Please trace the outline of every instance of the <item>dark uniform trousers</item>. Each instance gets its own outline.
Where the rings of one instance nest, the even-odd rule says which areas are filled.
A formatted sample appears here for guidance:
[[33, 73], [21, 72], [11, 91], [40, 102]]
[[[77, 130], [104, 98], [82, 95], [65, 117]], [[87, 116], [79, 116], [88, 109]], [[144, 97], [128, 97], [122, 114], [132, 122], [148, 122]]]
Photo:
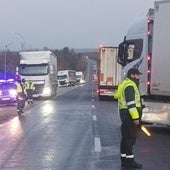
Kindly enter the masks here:
[[[137, 126], [134, 124], [132, 119], [127, 118], [124, 120], [122, 120], [121, 131], [122, 135], [121, 144], [120, 150], [122, 154], [126, 154], [127, 156], [129, 155], [133, 155], [133, 145], [135, 144], [137, 136]], [[122, 114], [126, 114], [125, 112]], [[127, 114], [129, 114], [128, 112]], [[121, 113], [121, 110], [120, 111]]]
[[20, 94], [19, 92], [16, 99], [17, 101], [17, 110], [22, 110], [24, 108], [25, 104], [25, 95], [22, 91]]
[[33, 100], [33, 89], [26, 89], [27, 95], [28, 100]]

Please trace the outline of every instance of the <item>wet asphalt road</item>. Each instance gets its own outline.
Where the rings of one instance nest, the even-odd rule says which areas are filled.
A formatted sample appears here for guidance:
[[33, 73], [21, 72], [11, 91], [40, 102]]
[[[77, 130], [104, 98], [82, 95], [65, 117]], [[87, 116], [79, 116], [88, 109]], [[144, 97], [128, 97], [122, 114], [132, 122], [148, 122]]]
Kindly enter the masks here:
[[[120, 164], [119, 153], [120, 131], [120, 120], [117, 111], [117, 101], [107, 100], [99, 101], [96, 92], [96, 85], [90, 78], [89, 81], [86, 85], [62, 91], [58, 96], [50, 100], [42, 101], [37, 101], [37, 104], [25, 107], [25, 114], [19, 117], [16, 115], [9, 118], [0, 125], [0, 169], [5, 170], [11, 169], [12, 170], [66, 170], [126, 170], [126, 168], [121, 168]], [[169, 170], [170, 160], [169, 143], [170, 145], [170, 130], [167, 128], [157, 128], [149, 127], [152, 136], [148, 137], [140, 131], [138, 137], [134, 150], [136, 160], [143, 164], [143, 170]], [[1, 106], [0, 111], [8, 111], [8, 108], [2, 107]], [[15, 107], [11, 105], [10, 109], [15, 109]]]
[[[0, 144], [2, 149], [0, 151], [0, 169], [29, 169], [33, 170], [44, 169], [57, 169], [61, 170], [72, 169], [79, 169], [82, 167], [81, 169], [89, 169], [90, 165], [92, 151], [91, 130], [91, 105], [90, 100], [82, 100], [82, 97], [78, 95], [72, 90], [71, 94], [68, 92], [67, 94], [39, 103], [39, 105], [34, 106], [26, 111], [24, 115], [19, 117], [15, 117], [5, 123], [1, 124], [0, 131], [1, 135], [0, 140]], [[81, 88], [76, 88], [76, 92], [77, 91], [81, 92], [82, 88]], [[76, 102], [80, 100], [79, 104], [78, 106]]]
[[[86, 85], [81, 87], [77, 87], [70, 91], [51, 100], [44, 101], [40, 101], [38, 105], [35, 105], [31, 108], [27, 109], [24, 115], [20, 117], [16, 116], [9, 120], [5, 123], [1, 124], [0, 129], [1, 136], [0, 141], [1, 148], [0, 153], [0, 169], [33, 170], [47, 169], [62, 170], [122, 170], [126, 168], [120, 168], [119, 152], [120, 130], [120, 123], [119, 116], [117, 113], [117, 102], [112, 100], [99, 101], [95, 93], [95, 89], [92, 93], [92, 85]], [[144, 170], [148, 170], [152, 169], [157, 170], [168, 170], [170, 157], [169, 148], [170, 138], [169, 134], [170, 130], [167, 128], [154, 128], [150, 127], [149, 129], [152, 133], [152, 137], [148, 137], [139, 131], [138, 139], [134, 149], [136, 160], [144, 165]]]

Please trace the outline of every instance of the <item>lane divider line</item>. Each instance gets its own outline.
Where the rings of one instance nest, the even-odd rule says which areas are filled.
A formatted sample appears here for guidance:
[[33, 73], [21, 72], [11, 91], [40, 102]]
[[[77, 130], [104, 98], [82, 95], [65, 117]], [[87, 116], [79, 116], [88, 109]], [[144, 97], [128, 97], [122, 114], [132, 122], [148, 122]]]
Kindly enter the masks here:
[[101, 146], [101, 142], [100, 138], [96, 137], [94, 139], [94, 148], [95, 152], [101, 152], [102, 151]]
[[93, 115], [92, 119], [95, 121], [97, 121], [97, 119], [96, 115]]
[[95, 105], [91, 105], [93, 109], [96, 109]]

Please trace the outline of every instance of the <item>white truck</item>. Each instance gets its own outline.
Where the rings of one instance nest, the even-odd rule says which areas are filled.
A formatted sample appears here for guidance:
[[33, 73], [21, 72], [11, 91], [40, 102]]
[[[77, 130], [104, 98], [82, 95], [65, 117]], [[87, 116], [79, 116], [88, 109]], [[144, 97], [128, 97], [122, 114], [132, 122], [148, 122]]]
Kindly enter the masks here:
[[76, 85], [76, 71], [74, 70], [60, 70], [62, 71], [58, 71], [57, 77], [58, 81], [58, 85], [59, 87], [64, 86], [72, 86]]
[[76, 71], [76, 84], [78, 85], [85, 84], [85, 79], [84, 75], [82, 71]]
[[28, 52], [20, 52], [20, 63], [18, 67], [17, 68], [17, 75], [19, 75], [23, 80], [23, 78], [27, 81], [31, 79], [35, 86], [33, 97], [51, 97], [56, 95], [57, 89], [57, 76], [56, 78], [57, 70], [57, 56], [53, 53], [50, 51], [30, 51]]
[[109, 96], [113, 97], [121, 80], [121, 65], [117, 63], [117, 59], [118, 49], [117, 47], [107, 47], [101, 46], [99, 49], [99, 55], [98, 72], [98, 93], [99, 99], [101, 99], [105, 97], [109, 97]]
[[170, 17], [170, 1], [156, 1], [154, 4], [154, 9], [149, 9], [148, 14], [144, 18], [137, 21], [130, 27], [125, 37], [123, 42], [119, 46], [118, 59], [118, 63], [122, 64], [122, 79], [126, 78], [127, 71], [131, 68], [137, 68], [143, 73], [140, 77], [140, 90], [144, 100], [145, 107], [143, 111], [142, 121], [153, 125], [170, 126], [170, 80], [169, 76], [170, 70], [170, 23], [168, 18]]

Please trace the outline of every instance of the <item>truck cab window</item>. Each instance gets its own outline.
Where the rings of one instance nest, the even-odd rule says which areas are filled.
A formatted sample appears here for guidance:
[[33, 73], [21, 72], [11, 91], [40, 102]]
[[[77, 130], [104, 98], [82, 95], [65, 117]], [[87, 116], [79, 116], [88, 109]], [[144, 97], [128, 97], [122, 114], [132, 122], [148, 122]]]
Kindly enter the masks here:
[[133, 61], [141, 57], [142, 49], [143, 51], [143, 40], [141, 39], [135, 39], [131, 40], [126, 40], [119, 44], [118, 56], [118, 60], [117, 60], [119, 64], [122, 64], [120, 65], [124, 66]]
[[136, 40], [130, 41], [132, 40], [126, 41], [128, 42], [127, 51], [127, 63], [129, 63], [139, 58], [140, 58], [142, 52], [143, 46], [143, 41], [142, 39], [138, 39]]
[[19, 74], [23, 76], [27, 76], [25, 75], [29, 76], [44, 75], [50, 74], [49, 73], [49, 71], [50, 69], [48, 64], [31, 64], [27, 65], [20, 65], [19, 70]]
[[130, 44], [128, 47], [127, 52], [127, 60], [129, 61], [133, 61], [134, 55], [134, 53], [135, 45]]

